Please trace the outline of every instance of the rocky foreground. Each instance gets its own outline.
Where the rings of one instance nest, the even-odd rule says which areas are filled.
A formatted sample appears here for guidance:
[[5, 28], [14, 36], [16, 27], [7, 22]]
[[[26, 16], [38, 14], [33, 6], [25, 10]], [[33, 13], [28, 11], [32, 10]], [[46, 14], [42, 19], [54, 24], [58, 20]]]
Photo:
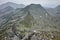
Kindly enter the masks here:
[[13, 32], [9, 32], [8, 35], [3, 37], [4, 36], [0, 37], [1, 38], [3, 38], [0, 40], [60, 40], [60, 32], [55, 32], [57, 31], [53, 32], [51, 32], [47, 31], [49, 32], [43, 31], [39, 31], [33, 30], [35, 31], [30, 31], [26, 32], [28, 31], [24, 32], [26, 31], [21, 31], [21, 33], [18, 33], [14, 34]]

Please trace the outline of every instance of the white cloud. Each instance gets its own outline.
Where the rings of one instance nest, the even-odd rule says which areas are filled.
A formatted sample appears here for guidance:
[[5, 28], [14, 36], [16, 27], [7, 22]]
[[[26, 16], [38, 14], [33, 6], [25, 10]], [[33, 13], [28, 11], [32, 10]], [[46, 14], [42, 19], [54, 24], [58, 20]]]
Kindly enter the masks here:
[[44, 6], [50, 6], [59, 5], [60, 4], [60, 0], [0, 0], [0, 3], [7, 2], [7, 1], [14, 2], [20, 4], [29, 4], [33, 3], [38, 4], [42, 4]]
[[7, 2], [9, 0], [0, 0], [0, 4]]

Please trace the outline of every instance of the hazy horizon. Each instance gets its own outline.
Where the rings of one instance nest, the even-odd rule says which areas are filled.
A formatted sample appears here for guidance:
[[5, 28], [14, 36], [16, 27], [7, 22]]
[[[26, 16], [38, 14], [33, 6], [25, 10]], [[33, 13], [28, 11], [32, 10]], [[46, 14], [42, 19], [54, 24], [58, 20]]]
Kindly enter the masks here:
[[54, 7], [58, 5], [60, 5], [60, 0], [0, 0], [0, 5], [7, 2], [12, 2], [17, 4], [21, 4], [28, 5], [33, 3], [36, 4], [40, 4], [45, 7]]

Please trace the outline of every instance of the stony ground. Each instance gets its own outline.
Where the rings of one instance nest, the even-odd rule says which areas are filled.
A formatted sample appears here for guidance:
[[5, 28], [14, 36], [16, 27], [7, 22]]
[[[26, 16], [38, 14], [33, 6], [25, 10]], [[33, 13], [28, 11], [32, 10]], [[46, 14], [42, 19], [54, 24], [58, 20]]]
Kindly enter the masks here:
[[53, 32], [51, 32], [47, 31], [49, 32], [43, 31], [38, 31], [40, 32], [35, 31], [31, 32], [32, 31], [28, 32], [27, 32], [24, 36], [20, 34], [14, 35], [12, 35], [12, 33], [7, 37], [5, 37], [1, 40], [60, 40], [60, 32], [55, 32], [57, 31]]

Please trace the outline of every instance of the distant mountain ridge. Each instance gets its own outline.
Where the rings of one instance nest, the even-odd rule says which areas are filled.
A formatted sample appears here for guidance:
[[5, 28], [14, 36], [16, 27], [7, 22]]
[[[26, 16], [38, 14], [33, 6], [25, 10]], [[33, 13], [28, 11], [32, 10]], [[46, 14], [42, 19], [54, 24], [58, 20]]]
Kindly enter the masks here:
[[6, 21], [7, 16], [11, 16], [15, 10], [18, 11], [25, 7], [25, 5], [23, 4], [17, 4], [12, 2], [8, 2], [0, 5], [0, 24], [5, 21]]
[[59, 4], [56, 8], [57, 12], [60, 13], [60, 6]]
[[54, 8], [44, 8], [48, 11], [47, 12], [55, 16], [60, 17], [60, 5], [59, 5]]
[[9, 2], [5, 3], [1, 5], [0, 4], [0, 9], [2, 9], [6, 7], [11, 6], [11, 7], [16, 9], [17, 8], [24, 8], [26, 6], [23, 4], [17, 4], [12, 2]]

